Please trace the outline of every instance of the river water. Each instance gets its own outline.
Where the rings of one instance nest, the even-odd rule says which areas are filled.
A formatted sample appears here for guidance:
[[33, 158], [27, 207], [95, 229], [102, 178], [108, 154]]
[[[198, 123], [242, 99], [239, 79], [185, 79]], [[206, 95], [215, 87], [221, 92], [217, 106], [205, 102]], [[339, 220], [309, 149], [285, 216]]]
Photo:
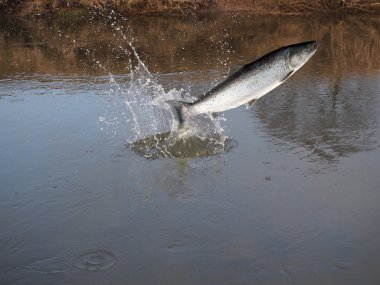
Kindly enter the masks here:
[[[0, 20], [0, 284], [6, 284], [345, 284], [379, 284], [380, 280], [380, 187], [380, 21], [378, 17], [333, 15], [324, 17], [262, 16], [243, 14], [218, 14], [196, 17], [132, 17], [125, 19], [113, 16], [104, 19], [64, 18], [56, 20]], [[150, 156], [131, 147], [133, 143], [148, 136], [169, 131], [171, 119], [167, 109], [158, 107], [155, 103], [175, 98], [194, 100], [239, 67], [279, 47], [308, 40], [318, 40], [319, 49], [312, 59], [285, 83], [261, 99], [251, 108], [242, 107], [229, 111], [204, 125], [229, 141], [229, 146], [215, 152], [211, 149], [178, 157]]]

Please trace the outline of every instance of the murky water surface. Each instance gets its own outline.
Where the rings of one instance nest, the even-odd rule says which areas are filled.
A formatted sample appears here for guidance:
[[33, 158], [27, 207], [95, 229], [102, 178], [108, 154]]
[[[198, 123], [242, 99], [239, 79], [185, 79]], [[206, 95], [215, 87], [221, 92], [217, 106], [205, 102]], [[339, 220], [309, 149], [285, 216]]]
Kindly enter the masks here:
[[[132, 17], [128, 19], [35, 21], [0, 20], [0, 253], [0, 284], [6, 284], [356, 284], [380, 284], [380, 175], [380, 19], [366, 16], [296, 17], [281, 17], [222, 14], [195, 18]], [[189, 153], [187, 158], [166, 158], [146, 159], [144, 150], [150, 135], [160, 139], [170, 128], [170, 113], [155, 103], [174, 98], [195, 99], [225, 77], [229, 72], [280, 46], [313, 39], [319, 41], [319, 50], [310, 61], [288, 81], [257, 102], [252, 108], [239, 107], [203, 125], [232, 142], [232, 147], [214, 153], [197, 142], [196, 146], [203, 155]], [[129, 146], [136, 141], [140, 152]]]

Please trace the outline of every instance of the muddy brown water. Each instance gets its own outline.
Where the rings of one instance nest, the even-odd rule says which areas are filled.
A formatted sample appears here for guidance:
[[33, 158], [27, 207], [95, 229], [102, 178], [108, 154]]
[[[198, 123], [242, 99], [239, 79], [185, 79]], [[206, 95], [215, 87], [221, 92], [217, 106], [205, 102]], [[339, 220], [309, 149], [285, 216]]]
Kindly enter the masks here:
[[[380, 280], [380, 185], [380, 21], [378, 17], [359, 16], [294, 17], [256, 16], [244, 14], [220, 14], [193, 18], [134, 17], [118, 21], [86, 20], [28, 21], [0, 19], [0, 284], [317, 284], [379, 284]], [[202, 157], [147, 160], [127, 146], [134, 132], [131, 111], [126, 105], [122, 90], [132, 87], [126, 78], [138, 62], [127, 42], [133, 40], [133, 46], [158, 86], [166, 90], [181, 90], [183, 95], [196, 96], [208, 90], [232, 70], [280, 46], [313, 39], [319, 42], [319, 50], [308, 63], [284, 84], [260, 100], [250, 110], [243, 107], [224, 113], [224, 133], [236, 143], [228, 152]], [[144, 83], [135, 89], [144, 96]], [[140, 125], [158, 123], [149, 118]]]

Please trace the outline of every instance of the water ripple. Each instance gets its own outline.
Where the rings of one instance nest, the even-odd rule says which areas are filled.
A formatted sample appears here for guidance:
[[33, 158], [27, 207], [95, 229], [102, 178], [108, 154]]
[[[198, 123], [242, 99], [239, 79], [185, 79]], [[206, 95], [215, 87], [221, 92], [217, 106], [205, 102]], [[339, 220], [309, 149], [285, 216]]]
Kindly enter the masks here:
[[106, 269], [112, 267], [116, 263], [117, 259], [115, 255], [112, 251], [105, 249], [94, 249], [96, 250], [91, 250], [83, 253], [76, 257], [72, 261], [72, 265], [77, 268], [83, 270], [94, 271], [98, 271]]

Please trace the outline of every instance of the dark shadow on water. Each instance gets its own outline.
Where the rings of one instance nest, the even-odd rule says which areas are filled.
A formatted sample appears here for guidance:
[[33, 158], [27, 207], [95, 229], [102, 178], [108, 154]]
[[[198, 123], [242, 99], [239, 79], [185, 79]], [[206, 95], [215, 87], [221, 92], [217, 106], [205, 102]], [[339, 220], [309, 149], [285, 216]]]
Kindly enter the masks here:
[[165, 133], [157, 134], [128, 144], [128, 147], [139, 155], [148, 159], [169, 158], [203, 157], [221, 154], [229, 151], [238, 144], [237, 142], [222, 135], [216, 133], [208, 136], [205, 139], [198, 136], [188, 136], [177, 139], [170, 143], [167, 143], [170, 133], [169, 131]]

